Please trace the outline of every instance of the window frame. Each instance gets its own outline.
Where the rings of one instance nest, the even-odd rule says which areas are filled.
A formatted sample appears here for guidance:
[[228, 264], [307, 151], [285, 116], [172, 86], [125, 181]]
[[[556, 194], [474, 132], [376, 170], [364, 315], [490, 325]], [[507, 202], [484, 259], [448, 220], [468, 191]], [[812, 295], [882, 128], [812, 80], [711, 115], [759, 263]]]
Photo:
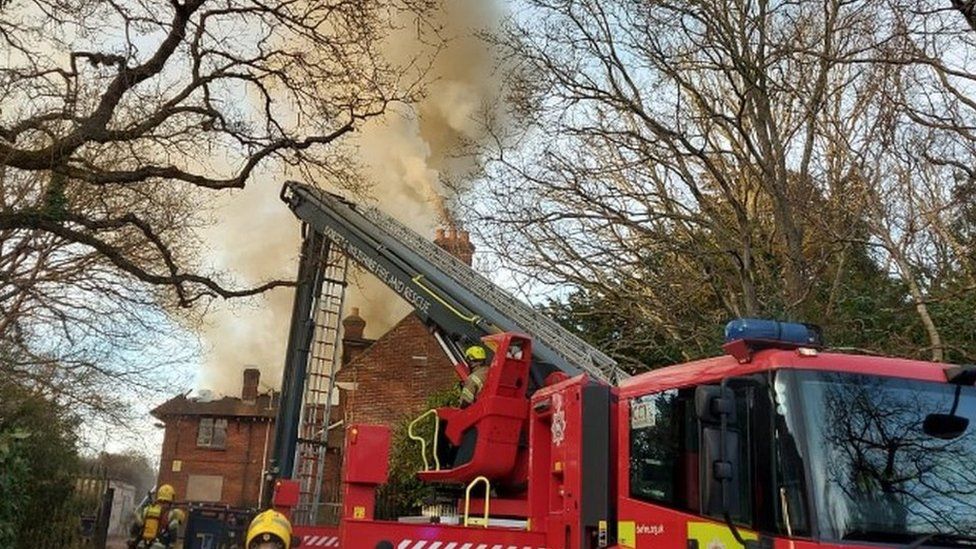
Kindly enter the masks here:
[[199, 448], [203, 448], [217, 450], [225, 450], [226, 446], [228, 422], [227, 418], [215, 417], [209, 416], [207, 417], [201, 417], [198, 422], [198, 427], [196, 445]]
[[[764, 448], [765, 443], [757, 435], [763, 428], [770, 429], [771, 425], [763, 426], [772, 419], [760, 406], [761, 393], [768, 391], [770, 380], [768, 373], [729, 379], [729, 386], [743, 403], [746, 414], [737, 430], [743, 442], [746, 459], [742, 473], [748, 477], [741, 481], [748, 499], [746, 522], [736, 521], [739, 526], [772, 535], [784, 535], [768, 526], [773, 523], [767, 515], [777, 512], [777, 507], [769, 503], [771, 495], [776, 492], [774, 463], [769, 459], [772, 448]], [[633, 500], [711, 519], [722, 521], [723, 517], [708, 515], [703, 508], [704, 456], [701, 447], [702, 426], [694, 412], [694, 397], [685, 394], [686, 406], [691, 406], [691, 416], [684, 409], [680, 420], [684, 423], [682, 427], [683, 445], [674, 453], [679, 461], [688, 450], [688, 436], [693, 436], [697, 442], [698, 468], [698, 488], [695, 502], [687, 501], [672, 496], [670, 500], [650, 498], [635, 491], [634, 450], [634, 431], [632, 424], [633, 405], [640, 400], [673, 392], [679, 395], [685, 391], [695, 391], [699, 386], [720, 384], [723, 380], [709, 380], [694, 385], [653, 391], [628, 399], [627, 430], [628, 463], [626, 496]], [[764, 501], [765, 505], [761, 509], [757, 501]], [[759, 488], [765, 492], [760, 499]]]

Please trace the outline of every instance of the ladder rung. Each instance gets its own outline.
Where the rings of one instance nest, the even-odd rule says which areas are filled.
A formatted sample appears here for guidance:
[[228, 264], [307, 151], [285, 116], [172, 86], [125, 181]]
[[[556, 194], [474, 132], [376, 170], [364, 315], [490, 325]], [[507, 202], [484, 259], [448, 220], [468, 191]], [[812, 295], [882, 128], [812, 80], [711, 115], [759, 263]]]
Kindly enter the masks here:
[[322, 441], [318, 441], [313, 439], [307, 439], [299, 438], [298, 441], [303, 444], [318, 446], [326, 445], [326, 442]]

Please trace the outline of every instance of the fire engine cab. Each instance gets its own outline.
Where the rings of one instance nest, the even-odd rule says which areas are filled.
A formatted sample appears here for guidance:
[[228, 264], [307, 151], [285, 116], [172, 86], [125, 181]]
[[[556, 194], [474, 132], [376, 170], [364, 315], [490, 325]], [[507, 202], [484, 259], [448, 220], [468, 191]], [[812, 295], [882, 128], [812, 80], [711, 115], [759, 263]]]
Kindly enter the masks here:
[[[976, 441], [969, 423], [976, 417], [976, 367], [827, 352], [816, 326], [752, 319], [730, 321], [723, 355], [627, 377], [603, 354], [498, 297], [499, 288], [459, 276], [456, 264], [422, 261], [412, 238], [384, 239], [374, 225], [359, 222], [351, 205], [306, 187], [290, 184], [289, 204], [310, 227], [360, 261], [381, 261], [370, 254], [396, 254], [384, 259], [389, 280], [421, 280], [411, 291], [439, 306], [421, 303], [421, 315], [443, 339], [463, 378], [465, 364], [456, 352], [464, 342], [479, 338], [494, 354], [484, 389], [472, 407], [432, 409], [411, 426], [427, 425], [428, 438], [413, 433], [426, 465], [417, 475], [457, 496], [439, 512], [390, 520], [375, 519], [375, 491], [387, 481], [390, 432], [386, 426], [349, 425], [345, 442], [341, 518], [337, 530], [300, 522], [293, 530], [307, 548], [327, 538], [330, 547], [415, 549], [588, 548], [881, 547], [976, 546]], [[273, 507], [292, 516], [301, 505], [301, 487], [279, 470]], [[335, 229], [347, 230], [354, 222], [374, 244], [357, 244]], [[303, 347], [296, 334], [294, 324], [290, 352]], [[287, 453], [288, 432], [278, 431], [285, 449]], [[290, 366], [308, 359], [289, 355]], [[326, 209], [331, 221], [321, 222]]]

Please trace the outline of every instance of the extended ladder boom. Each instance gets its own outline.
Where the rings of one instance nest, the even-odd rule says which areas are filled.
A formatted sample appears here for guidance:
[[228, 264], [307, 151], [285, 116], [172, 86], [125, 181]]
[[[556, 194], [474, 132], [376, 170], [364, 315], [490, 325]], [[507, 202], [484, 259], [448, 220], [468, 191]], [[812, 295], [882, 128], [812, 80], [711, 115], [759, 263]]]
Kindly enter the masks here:
[[533, 353], [537, 361], [573, 376], [585, 372], [595, 379], [611, 384], [626, 376], [617, 366], [615, 361], [502, 289], [438, 246], [374, 207], [361, 208], [338, 196], [301, 183], [287, 182], [282, 189], [282, 198], [302, 221], [344, 250], [353, 259], [408, 301], [420, 318], [450, 337], [467, 342], [476, 342], [484, 335], [505, 331], [523, 332], [533, 338]]

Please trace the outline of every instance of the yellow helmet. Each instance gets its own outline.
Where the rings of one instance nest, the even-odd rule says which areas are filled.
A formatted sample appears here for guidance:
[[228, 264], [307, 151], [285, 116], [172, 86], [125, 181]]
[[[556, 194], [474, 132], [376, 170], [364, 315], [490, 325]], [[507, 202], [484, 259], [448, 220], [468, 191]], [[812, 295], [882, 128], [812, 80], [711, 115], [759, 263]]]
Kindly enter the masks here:
[[479, 345], [475, 345], [467, 348], [465, 352], [465, 357], [470, 361], [482, 361], [487, 359], [487, 354], [485, 348]]
[[269, 509], [256, 515], [249, 526], [247, 531], [245, 545], [246, 549], [289, 549], [292, 545], [292, 528], [288, 519], [282, 514], [272, 509]]
[[167, 484], [163, 484], [157, 489], [156, 498], [157, 501], [172, 502], [175, 498], [175, 490], [171, 485]]

